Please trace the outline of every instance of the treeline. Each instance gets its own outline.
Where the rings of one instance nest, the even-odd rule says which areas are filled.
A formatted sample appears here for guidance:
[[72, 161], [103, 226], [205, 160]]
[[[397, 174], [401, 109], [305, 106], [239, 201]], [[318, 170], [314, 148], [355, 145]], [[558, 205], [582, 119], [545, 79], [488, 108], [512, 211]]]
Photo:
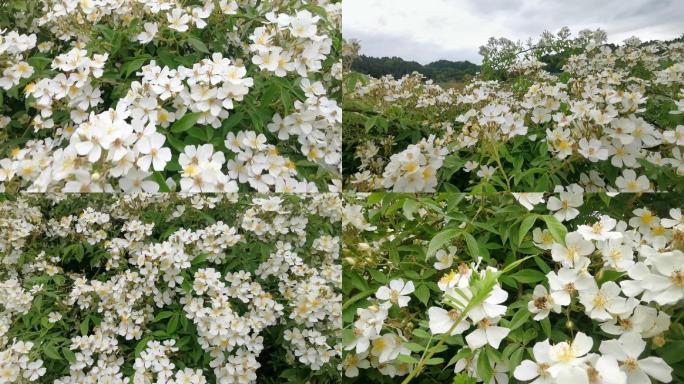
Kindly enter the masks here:
[[414, 61], [407, 61], [398, 57], [385, 57], [379, 58], [362, 55], [353, 60], [352, 69], [358, 72], [366, 74], [377, 78], [386, 75], [393, 75], [396, 79], [415, 71], [420, 73], [428, 78], [440, 83], [463, 80], [468, 75], [473, 75], [479, 71], [479, 66], [468, 61], [460, 61], [456, 62], [445, 60], [440, 60], [426, 65], [422, 65]]

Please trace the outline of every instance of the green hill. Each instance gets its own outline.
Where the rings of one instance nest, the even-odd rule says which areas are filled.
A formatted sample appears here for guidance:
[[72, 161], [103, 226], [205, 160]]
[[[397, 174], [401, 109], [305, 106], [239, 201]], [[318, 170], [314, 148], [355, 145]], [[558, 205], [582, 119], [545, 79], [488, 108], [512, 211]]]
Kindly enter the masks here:
[[440, 60], [426, 65], [422, 65], [414, 61], [407, 61], [398, 57], [385, 57], [379, 58], [362, 55], [353, 60], [352, 69], [359, 72], [375, 77], [379, 77], [390, 74], [397, 78], [416, 71], [433, 80], [439, 83], [443, 83], [457, 81], [461, 81], [468, 75], [473, 76], [481, 67], [468, 61], [458, 61]]

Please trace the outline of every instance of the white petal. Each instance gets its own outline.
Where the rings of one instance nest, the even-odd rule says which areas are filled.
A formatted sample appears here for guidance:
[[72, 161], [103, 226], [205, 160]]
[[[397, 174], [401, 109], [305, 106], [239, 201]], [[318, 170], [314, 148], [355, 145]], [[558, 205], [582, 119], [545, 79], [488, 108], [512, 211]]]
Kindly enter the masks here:
[[538, 371], [538, 367], [536, 363], [535, 363], [530, 360], [525, 360], [514, 370], [514, 377], [519, 380], [527, 381], [531, 380], [535, 378], [539, 375]]
[[487, 337], [485, 331], [482, 329], [477, 329], [468, 335], [465, 338], [468, 345], [473, 350], [481, 347], [487, 344]]
[[384, 286], [383, 286], [379, 288], [378, 289], [376, 293], [376, 297], [381, 300], [389, 300], [391, 291], [388, 287]]
[[646, 343], [637, 332], [633, 332], [622, 334], [618, 341], [622, 344], [622, 349], [629, 357], [636, 358], [643, 352], [646, 346]]
[[450, 318], [447, 311], [441, 308], [437, 307], [432, 307], [428, 309], [429, 321], [429, 325], [430, 331], [434, 334], [442, 334], [447, 332], [453, 323]]
[[650, 376], [661, 382], [670, 382], [672, 379], [672, 373], [673, 369], [661, 358], [657, 357], [648, 357], [638, 361], [640, 368]]
[[510, 333], [510, 329], [502, 327], [494, 326], [490, 326], [486, 328], [487, 339], [490, 345], [495, 348], [499, 348], [501, 341]]
[[583, 356], [588, 353], [591, 349], [593, 344], [593, 339], [581, 332], [578, 332], [572, 344], [572, 345], [578, 356]]

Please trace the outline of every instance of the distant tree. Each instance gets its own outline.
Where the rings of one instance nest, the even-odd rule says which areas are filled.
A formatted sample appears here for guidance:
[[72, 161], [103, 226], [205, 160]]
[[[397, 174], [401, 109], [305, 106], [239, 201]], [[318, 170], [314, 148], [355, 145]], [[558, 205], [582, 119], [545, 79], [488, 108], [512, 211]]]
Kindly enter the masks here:
[[391, 75], [397, 78], [417, 71], [426, 77], [436, 82], [462, 81], [467, 76], [473, 76], [479, 71], [480, 67], [468, 61], [458, 61], [440, 60], [426, 65], [422, 65], [414, 61], [408, 61], [398, 57], [385, 57], [379, 58], [362, 55], [355, 58], [352, 64], [352, 69], [359, 72], [375, 77], [380, 77], [386, 75]]

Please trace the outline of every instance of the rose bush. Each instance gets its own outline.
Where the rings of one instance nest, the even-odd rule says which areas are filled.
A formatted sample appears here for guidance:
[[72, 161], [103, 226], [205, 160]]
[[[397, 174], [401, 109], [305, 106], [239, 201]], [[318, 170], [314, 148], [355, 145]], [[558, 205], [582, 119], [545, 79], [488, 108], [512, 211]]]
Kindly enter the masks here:
[[335, 382], [339, 380], [341, 308], [339, 249], [341, 202], [336, 194], [318, 194], [310, 197], [293, 195], [49, 195], [30, 196], [5, 195], [0, 202], [0, 354], [0, 383], [44, 382], [49, 383], [270, 383]]
[[540, 193], [463, 195], [459, 194], [414, 195], [390, 193], [347, 195], [343, 216], [344, 356], [342, 366], [348, 382], [401, 383], [506, 383], [510, 382], [620, 384], [681, 382], [684, 378], [684, 223], [681, 200], [677, 194], [622, 194], [615, 196], [563, 192], [557, 195]]
[[[656, 190], [666, 192], [682, 191], [684, 170], [682, 157], [684, 130], [684, 93], [684, 45], [683, 40], [642, 42], [633, 37], [618, 46], [606, 43], [606, 34], [601, 31], [582, 31], [574, 39], [566, 28], [555, 35], [545, 33], [539, 41], [527, 46], [504, 39], [492, 39], [481, 50], [483, 65], [479, 75], [459, 88], [444, 88], [415, 74], [397, 80], [389, 76], [376, 79], [349, 72], [349, 65], [345, 65], [344, 137], [345, 187], [357, 191], [391, 190], [396, 192], [437, 191], [493, 192], [498, 191], [552, 191], [558, 188], [567, 190], [641, 192]], [[345, 52], [352, 60], [359, 47], [349, 43]]]
[[0, 188], [7, 191], [124, 192], [149, 192], [177, 190], [198, 192], [275, 191], [335, 191], [341, 186], [341, 108], [337, 105], [341, 95], [340, 27], [341, 11], [340, 1], [174, 0], [85, 0], [11, 0], [0, 3]]

